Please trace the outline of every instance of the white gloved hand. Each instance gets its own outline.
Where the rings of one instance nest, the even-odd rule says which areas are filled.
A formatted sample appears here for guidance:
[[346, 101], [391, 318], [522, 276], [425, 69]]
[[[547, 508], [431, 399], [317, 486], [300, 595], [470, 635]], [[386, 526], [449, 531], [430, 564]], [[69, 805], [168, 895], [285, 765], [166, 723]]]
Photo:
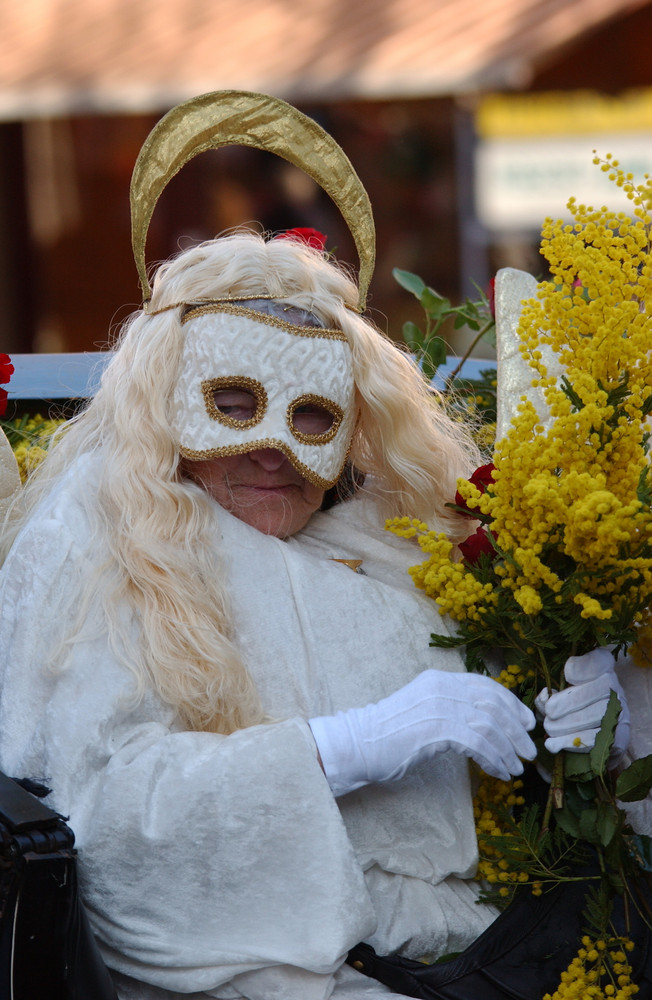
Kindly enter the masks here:
[[615, 692], [622, 707], [611, 753], [612, 762], [622, 755], [629, 742], [630, 716], [624, 692], [616, 673], [613, 653], [605, 646], [583, 655], [570, 657], [566, 662], [564, 670], [565, 677], [570, 686], [559, 692], [549, 693], [546, 688], [536, 697], [535, 706], [543, 717], [543, 724], [548, 736], [544, 747], [554, 754], [562, 750], [587, 752], [592, 748], [608, 703], [611, 689]]
[[309, 720], [328, 782], [335, 795], [339, 796], [370, 783], [392, 781], [401, 778], [410, 766], [450, 750], [474, 759], [485, 772], [503, 780], [523, 772], [522, 758], [532, 760], [537, 751], [527, 732], [535, 726], [534, 715], [515, 695], [489, 677], [474, 674], [427, 670], [401, 689], [377, 703]]

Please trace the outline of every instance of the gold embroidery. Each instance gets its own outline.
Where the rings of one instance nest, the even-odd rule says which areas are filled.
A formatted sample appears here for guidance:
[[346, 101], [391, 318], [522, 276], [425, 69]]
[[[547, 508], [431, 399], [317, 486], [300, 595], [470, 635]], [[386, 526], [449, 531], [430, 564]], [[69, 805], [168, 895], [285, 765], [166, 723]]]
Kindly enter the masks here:
[[[237, 429], [244, 429], [257, 425], [262, 419], [267, 407], [268, 397], [266, 391], [261, 383], [254, 379], [246, 376], [223, 376], [202, 381], [201, 389], [209, 417], [229, 427]], [[256, 407], [252, 417], [244, 420], [238, 420], [222, 412], [215, 403], [214, 395], [217, 390], [236, 389], [243, 390], [253, 395], [256, 401]]]
[[279, 328], [293, 335], [303, 337], [338, 340], [348, 344], [348, 340], [345, 334], [340, 330], [317, 327], [308, 327], [289, 323], [276, 316], [258, 312], [252, 308], [225, 303], [220, 301], [194, 307], [185, 314], [181, 320], [182, 325], [202, 315], [213, 313], [221, 313], [248, 318], [261, 323]]
[[348, 451], [341, 465], [333, 479], [327, 480], [317, 474], [297, 459], [295, 455], [285, 443], [274, 439], [262, 439], [257, 441], [244, 443], [240, 445], [232, 445], [201, 450], [195, 450], [180, 446], [179, 451], [180, 455], [190, 460], [203, 460], [241, 454], [260, 449], [269, 448], [281, 451], [300, 474], [309, 482], [324, 490], [328, 489], [336, 483], [342, 472], [348, 456]]
[[[307, 445], [321, 445], [330, 442], [335, 436], [340, 426], [344, 416], [343, 410], [337, 403], [322, 396], [313, 394], [303, 394], [289, 404], [287, 412], [288, 425], [293, 436], [300, 442]], [[297, 409], [307, 404], [313, 404], [326, 410], [333, 416], [333, 422], [327, 430], [319, 434], [308, 434], [297, 429], [294, 423], [294, 416]]]

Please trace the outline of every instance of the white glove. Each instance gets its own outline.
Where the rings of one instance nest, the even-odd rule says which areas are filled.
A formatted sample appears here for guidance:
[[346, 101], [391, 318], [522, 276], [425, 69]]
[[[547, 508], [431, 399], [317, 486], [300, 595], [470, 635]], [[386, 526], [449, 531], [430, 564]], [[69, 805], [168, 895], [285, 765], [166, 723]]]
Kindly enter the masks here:
[[328, 782], [336, 797], [373, 782], [385, 782], [400, 779], [410, 766], [450, 750], [474, 759], [485, 772], [503, 780], [523, 772], [522, 758], [532, 760], [537, 751], [527, 732], [535, 726], [535, 716], [515, 695], [489, 677], [473, 674], [427, 670], [395, 693], [375, 704], [309, 720]]
[[535, 706], [543, 717], [543, 724], [548, 736], [544, 747], [554, 754], [562, 750], [587, 752], [592, 748], [608, 703], [611, 689], [615, 692], [622, 707], [611, 753], [612, 762], [622, 755], [629, 742], [630, 716], [624, 692], [616, 673], [613, 653], [605, 646], [583, 655], [570, 657], [565, 664], [564, 673], [570, 687], [550, 695], [546, 688], [536, 697]]

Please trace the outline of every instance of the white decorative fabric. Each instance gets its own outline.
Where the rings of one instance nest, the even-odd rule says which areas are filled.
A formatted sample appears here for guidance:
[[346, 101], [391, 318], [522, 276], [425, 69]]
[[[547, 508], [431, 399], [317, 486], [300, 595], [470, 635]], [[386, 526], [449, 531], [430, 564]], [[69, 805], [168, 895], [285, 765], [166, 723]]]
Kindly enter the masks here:
[[0, 428], [0, 522], [21, 489], [21, 481], [18, 466], [13, 451], [4, 431]]
[[[0, 574], [0, 767], [11, 774], [43, 777], [54, 788], [50, 803], [69, 818], [77, 838], [83, 892], [108, 965], [118, 972], [122, 997], [155, 1000], [184, 995], [259, 1000], [385, 998], [389, 991], [340, 966], [349, 948], [366, 939], [380, 951], [441, 954], [468, 946], [494, 918], [493, 910], [475, 904], [476, 847], [467, 761], [452, 752], [417, 767], [396, 785], [364, 787], [336, 802], [320, 767], [306, 718], [381, 699], [426, 668], [462, 671], [458, 653], [428, 648], [432, 627], [445, 629], [429, 599], [415, 590], [405, 570], [420, 555], [417, 548], [382, 531], [373, 500], [351, 501], [314, 518], [307, 530], [288, 542], [264, 536], [215, 506], [215, 552], [225, 553], [237, 637], [273, 722], [224, 736], [183, 731], [174, 712], [150, 692], [140, 704], [133, 701], [133, 681], [117, 636], [110, 643], [99, 606], [91, 600], [83, 633], [71, 647], [64, 671], [49, 667], [88, 588], [89, 575], [104, 558], [82, 506], [91, 500], [99, 458], [77, 463], [44, 514], [23, 530]], [[362, 558], [366, 577], [331, 559]], [[125, 608], [125, 628], [138, 629]]]
[[[496, 439], [500, 441], [506, 434], [523, 395], [532, 402], [543, 425], [549, 420], [549, 411], [542, 390], [531, 385], [536, 374], [521, 354], [518, 327], [524, 300], [537, 297], [537, 280], [526, 272], [511, 268], [503, 268], [497, 272], [495, 280], [495, 303], [498, 385]], [[557, 357], [548, 345], [541, 345], [540, 350], [549, 375], [558, 377], [562, 370]]]
[[[206, 458], [243, 452], [262, 447], [274, 447], [283, 451], [300, 473], [324, 489], [333, 485], [340, 475], [349, 449], [356, 416], [351, 350], [343, 334], [314, 327], [301, 327], [281, 323], [277, 317], [221, 306], [216, 312], [209, 306], [193, 310], [185, 324], [185, 339], [181, 371], [174, 395], [173, 426], [181, 453], [191, 458]], [[259, 419], [251, 426], [235, 426], [210, 415], [202, 385], [215, 378], [252, 380], [264, 389], [266, 399]], [[288, 414], [294, 402], [305, 396], [331, 401], [342, 416], [333, 438], [320, 443], [307, 440], [293, 431]]]

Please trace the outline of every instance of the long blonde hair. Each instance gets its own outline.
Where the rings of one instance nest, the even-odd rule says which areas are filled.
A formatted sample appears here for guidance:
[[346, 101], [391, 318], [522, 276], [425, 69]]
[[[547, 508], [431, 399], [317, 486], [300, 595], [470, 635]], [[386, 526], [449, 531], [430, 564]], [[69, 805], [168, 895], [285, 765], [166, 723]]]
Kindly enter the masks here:
[[437, 516], [457, 540], [469, 531], [444, 504], [454, 495], [456, 478], [469, 472], [477, 461], [476, 449], [461, 425], [451, 420], [440, 400], [431, 393], [410, 359], [354, 309], [358, 290], [345, 272], [322, 253], [291, 239], [266, 240], [254, 234], [240, 232], [193, 247], [158, 268], [149, 315], [139, 311], [125, 323], [96, 395], [85, 410], [67, 424], [57, 444], [23, 491], [23, 515], [8, 522], [2, 541], [5, 554], [21, 524], [46, 500], [48, 492], [77, 456], [96, 452], [102, 456], [97, 489], [84, 503], [95, 534], [109, 555], [94, 581], [83, 581], [101, 599], [110, 634], [118, 628], [119, 607], [126, 601], [135, 610], [141, 625], [139, 647], [130, 650], [129, 663], [141, 693], [150, 685], [179, 712], [187, 728], [227, 733], [265, 720], [263, 709], [232, 634], [225, 574], [215, 573], [213, 503], [205, 492], [179, 475], [179, 456], [170, 427], [170, 405], [180, 365], [183, 335], [178, 304], [221, 295], [268, 295], [305, 310], [344, 332], [351, 344], [360, 415], [350, 455], [355, 468], [378, 481], [387, 515]]

